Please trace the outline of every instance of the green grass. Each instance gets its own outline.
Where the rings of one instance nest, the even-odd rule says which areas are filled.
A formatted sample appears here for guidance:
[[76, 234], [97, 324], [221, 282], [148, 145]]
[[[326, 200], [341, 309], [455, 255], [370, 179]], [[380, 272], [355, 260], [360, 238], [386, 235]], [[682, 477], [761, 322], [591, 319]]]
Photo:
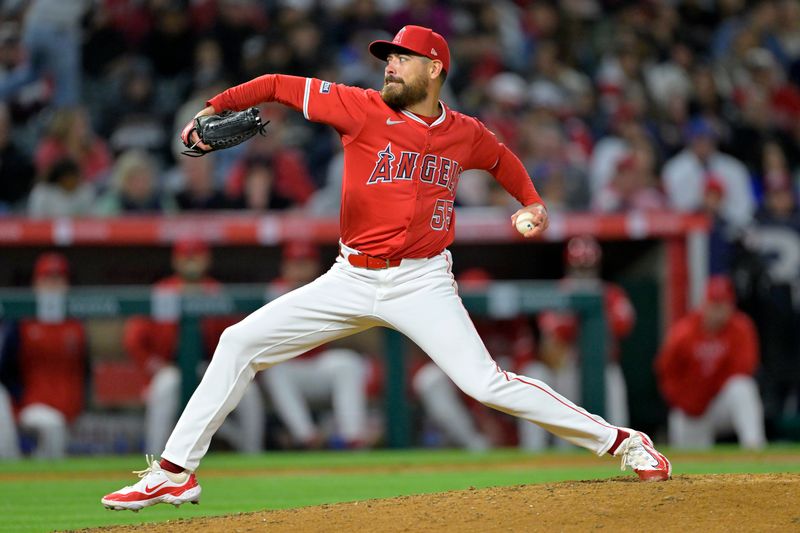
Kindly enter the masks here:
[[[78, 458], [57, 462], [0, 462], [0, 531], [46, 531], [159, 521], [269, 509], [290, 508], [319, 504], [484, 487], [620, 476], [617, 461], [609, 458], [596, 459], [581, 450], [533, 456], [516, 450], [499, 450], [484, 454], [470, 454], [465, 451], [380, 451], [361, 453], [274, 453], [257, 456], [210, 454], [198, 474], [204, 489], [200, 506], [185, 505], [178, 510], [170, 506], [157, 506], [138, 513], [105, 511], [99, 502], [100, 496], [136, 480], [129, 471], [143, 467], [143, 457]], [[709, 453], [671, 454], [676, 474], [800, 472], [800, 446], [780, 446], [759, 454], [743, 453], [732, 447], [720, 447]], [[556, 457], [555, 464], [546, 464], [544, 459]]]

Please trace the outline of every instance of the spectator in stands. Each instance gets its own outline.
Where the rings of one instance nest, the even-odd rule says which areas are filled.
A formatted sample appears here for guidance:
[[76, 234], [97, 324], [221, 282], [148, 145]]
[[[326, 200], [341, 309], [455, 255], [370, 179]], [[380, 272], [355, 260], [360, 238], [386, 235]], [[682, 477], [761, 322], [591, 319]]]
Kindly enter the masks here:
[[[624, 426], [629, 425], [627, 388], [620, 364], [620, 343], [633, 329], [636, 318], [635, 311], [625, 291], [618, 285], [603, 281], [600, 276], [602, 253], [599, 243], [592, 236], [579, 236], [568, 240], [565, 250], [566, 275], [560, 283], [561, 289], [567, 291], [602, 289], [609, 335], [605, 371], [605, 394], [606, 418], [615, 425]], [[539, 315], [538, 320], [540, 335], [537, 359], [519, 368], [519, 373], [550, 383], [560, 394], [573, 398], [580, 398], [580, 359], [578, 351], [578, 318], [573, 313], [546, 311]], [[542, 450], [547, 446], [549, 434], [543, 429], [529, 423], [520, 423], [520, 446], [529, 450]]]
[[28, 205], [28, 216], [35, 218], [48, 218], [59, 217], [84, 216], [90, 213], [93, 207], [95, 198], [95, 191], [91, 184], [85, 182], [78, 166], [75, 162], [69, 159], [64, 159], [55, 163], [48, 171], [45, 181], [40, 182], [35, 185], [30, 195]]
[[202, 157], [189, 157], [181, 156], [179, 160], [180, 176], [182, 180], [181, 189], [175, 194], [175, 199], [180, 211], [202, 211], [226, 209], [230, 206], [230, 202], [216, 185], [213, 172], [217, 154], [209, 154]]
[[28, 57], [8, 76], [0, 82], [0, 100], [6, 101], [23, 87], [47, 75], [51, 77], [54, 85], [53, 104], [58, 107], [73, 106], [79, 102], [81, 73], [80, 51], [81, 37], [81, 19], [90, 6], [90, 0], [74, 0], [67, 2], [60, 0], [29, 0], [24, 19], [23, 42]]
[[170, 213], [176, 210], [174, 199], [158, 190], [157, 170], [153, 159], [145, 152], [137, 150], [131, 150], [124, 153], [116, 160], [110, 181], [109, 190], [99, 198], [95, 208], [95, 214], [103, 216], [117, 216], [127, 214], [163, 214]]
[[558, 117], [565, 118], [580, 112], [583, 108], [586, 95], [592, 92], [591, 79], [574, 69], [563, 61], [560, 55], [559, 46], [555, 40], [543, 40], [538, 42], [534, 53], [532, 69], [535, 74], [530, 84], [529, 97], [534, 104], [541, 103], [545, 100], [549, 102], [548, 107], [552, 108]]
[[713, 124], [705, 118], [697, 117], [689, 123], [686, 133], [688, 146], [665, 164], [662, 178], [670, 206], [678, 211], [695, 212], [702, 208], [703, 196], [706, 182], [713, 178], [719, 180], [724, 188], [725, 194], [722, 206], [722, 215], [730, 224], [740, 227], [751, 221], [755, 208], [755, 200], [752, 194], [750, 180], [746, 167], [734, 157], [718, 151], [717, 147], [718, 133]]
[[550, 113], [533, 113], [525, 123], [522, 132], [523, 154], [521, 158], [524, 165], [535, 181], [537, 188], [551, 211], [576, 211], [584, 209], [588, 206], [590, 197], [585, 164], [577, 153], [576, 147], [565, 136], [562, 125]]
[[616, 171], [610, 182], [606, 186], [593, 200], [593, 206], [596, 211], [606, 213], [636, 211], [661, 210], [666, 208], [665, 198], [657, 186], [657, 179], [654, 170], [654, 154], [651, 146], [648, 144], [638, 147], [617, 161]]
[[[43, 77], [38, 80], [26, 85], [7, 98], [2, 99], [11, 109], [16, 121], [23, 123], [28, 119], [35, 116], [44, 108], [50, 105], [52, 94], [51, 87]], [[13, 75], [16, 69], [25, 62], [27, 53], [21, 41], [21, 30], [19, 22], [10, 18], [0, 17], [0, 84]]]
[[4, 103], [0, 103], [0, 215], [19, 210], [24, 203], [33, 185], [34, 171], [31, 159], [17, 145], [12, 136], [12, 126], [8, 106]]
[[37, 300], [37, 318], [22, 319], [16, 328], [14, 340], [4, 349], [18, 360], [20, 395], [17, 402], [19, 427], [21, 434], [35, 437], [34, 457], [51, 459], [63, 457], [67, 451], [69, 426], [84, 409], [87, 371], [87, 350], [86, 335], [82, 323], [64, 316], [66, 306], [64, 300], [69, 284], [69, 267], [66, 258], [58, 253], [44, 253], [38, 257], [33, 269], [33, 287]]
[[[348, 448], [359, 448], [369, 445], [375, 438], [369, 434], [367, 420], [367, 388], [369, 368], [366, 358], [352, 349], [340, 346], [323, 345], [298, 358], [277, 365], [259, 374], [259, 379], [269, 394], [278, 416], [289, 432], [293, 445], [305, 449], [320, 448], [327, 443]], [[318, 249], [312, 243], [301, 241], [294, 241], [284, 244], [280, 277], [272, 282], [269, 287], [270, 297], [276, 298], [315, 279], [319, 274], [321, 268]], [[333, 433], [326, 435], [323, 425], [314, 421], [312, 406], [330, 406], [334, 423]]]
[[112, 157], [105, 142], [93, 133], [85, 108], [80, 107], [62, 108], [55, 112], [44, 136], [36, 147], [35, 158], [36, 171], [39, 176], [47, 175], [50, 168], [58, 161], [66, 157], [71, 158], [79, 167], [84, 181], [102, 185], [112, 165]]
[[701, 308], [681, 319], [670, 328], [655, 364], [660, 389], [670, 408], [669, 419], [669, 440], [671, 445], [684, 448], [707, 448], [713, 445], [716, 437], [733, 429], [741, 446], [750, 449], [761, 449], [766, 445], [762, 403], [754, 376], [759, 363], [759, 349], [755, 325], [749, 317], [736, 309], [734, 289], [731, 280], [724, 276], [712, 276], [708, 283], [705, 302]]
[[[179, 98], [159, 95], [157, 91], [157, 84], [152, 65], [143, 57], [135, 57], [126, 62], [116, 80], [115, 97], [106, 104], [114, 108], [106, 114], [111, 118], [108, 128], [110, 146], [116, 154], [132, 149], [145, 150], [161, 162], [168, 158], [169, 133], [166, 129], [167, 112], [172, 112], [179, 102]], [[167, 86], [165, 81], [162, 86]]]
[[528, 86], [525, 80], [517, 74], [509, 72], [504, 72], [491, 77], [486, 86], [486, 98], [481, 115], [481, 119], [487, 126], [500, 140], [516, 153], [519, 153], [518, 145], [520, 135], [521, 121], [517, 118], [525, 103]]
[[179, 84], [184, 86], [188, 81], [191, 74], [191, 64], [187, 59], [194, 57], [195, 47], [195, 37], [192, 25], [191, 14], [184, 1], [168, 0], [153, 3], [153, 28], [146, 36], [142, 45], [143, 52], [149, 59], [155, 70], [157, 76], [171, 85]]
[[[145, 451], [150, 452], [164, 447], [170, 430], [178, 414], [181, 386], [181, 372], [176, 363], [178, 346], [179, 324], [176, 316], [157, 312], [155, 317], [131, 317], [125, 324], [123, 343], [128, 356], [137, 362], [150, 378], [145, 394]], [[154, 298], [159, 302], [167, 302], [185, 295], [205, 295], [211, 297], [222, 290], [221, 284], [207, 274], [211, 264], [211, 250], [204, 242], [193, 239], [177, 241], [173, 248], [172, 257], [173, 274], [154, 285]], [[220, 434], [239, 451], [254, 453], [262, 448], [264, 421], [263, 404], [257, 390], [250, 386], [230, 421]], [[236, 322], [240, 317], [220, 316], [205, 317], [201, 322], [202, 342], [205, 358], [210, 358], [224, 329]], [[205, 362], [198, 365], [198, 374], [205, 370]], [[197, 354], [198, 360], [203, 359], [202, 354]]]
[[245, 43], [263, 30], [266, 22], [265, 9], [262, 3], [251, 0], [218, 0], [217, 5], [217, 15], [214, 19], [214, 24], [209, 33], [221, 46], [223, 62], [235, 81], [243, 81], [242, 51]]
[[242, 169], [244, 173], [244, 184], [241, 196], [231, 202], [233, 207], [254, 212], [262, 212], [284, 210], [292, 206], [292, 201], [282, 195], [276, 190], [274, 161], [268, 157], [259, 157], [249, 157], [243, 161]]
[[303, 153], [295, 147], [291, 140], [292, 131], [288, 124], [285, 110], [271, 108], [264, 112], [264, 120], [270, 120], [268, 135], [252, 138], [246, 145], [240, 159], [231, 168], [225, 180], [225, 193], [228, 199], [238, 199], [239, 206], [247, 196], [245, 187], [256, 186], [260, 181], [263, 189], [269, 189], [269, 196], [265, 196], [258, 203], [263, 203], [268, 207], [279, 209], [304, 205], [316, 190]]
[[637, 109], [628, 104], [623, 104], [611, 114], [609, 121], [609, 130], [607, 134], [600, 138], [594, 146], [589, 164], [589, 186], [593, 197], [599, 194], [611, 180], [615, 172], [618, 161], [624, 157], [632, 150], [634, 145], [640, 142], [646, 142], [648, 136]]
[[[414, 347], [413, 354], [416, 360], [412, 365], [411, 388], [420, 401], [426, 421], [443, 435], [440, 444], [461, 447], [471, 451], [483, 451], [493, 446], [508, 446], [516, 443], [516, 421], [506, 415], [492, 410], [462, 393], [438, 366], [425, 354]], [[535, 348], [533, 336], [527, 317], [521, 315], [508, 319], [472, 318], [488, 350], [502, 368], [520, 368], [532, 361]], [[472, 291], [485, 292], [492, 278], [484, 269], [469, 269], [458, 276], [459, 289], [464, 293]]]

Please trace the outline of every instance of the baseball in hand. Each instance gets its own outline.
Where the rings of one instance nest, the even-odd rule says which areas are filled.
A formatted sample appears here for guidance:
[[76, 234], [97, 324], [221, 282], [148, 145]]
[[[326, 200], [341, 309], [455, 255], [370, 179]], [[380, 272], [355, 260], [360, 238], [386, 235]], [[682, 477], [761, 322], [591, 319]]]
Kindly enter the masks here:
[[517, 230], [523, 235], [529, 231], [534, 229], [535, 225], [533, 221], [533, 214], [529, 212], [522, 212], [516, 219], [515, 225]]

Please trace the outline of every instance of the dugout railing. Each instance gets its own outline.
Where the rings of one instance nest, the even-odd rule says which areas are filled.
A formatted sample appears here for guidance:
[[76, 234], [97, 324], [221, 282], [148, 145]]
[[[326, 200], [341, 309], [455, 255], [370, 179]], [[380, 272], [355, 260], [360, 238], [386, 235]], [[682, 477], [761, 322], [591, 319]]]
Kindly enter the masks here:
[[[196, 367], [203, 351], [199, 320], [207, 316], [249, 313], [267, 303], [270, 297], [263, 285], [237, 285], [225, 285], [225, 289], [213, 294], [177, 295], [173, 292], [159, 292], [144, 286], [110, 286], [76, 287], [63, 294], [36, 294], [29, 289], [0, 289], [0, 319], [10, 320], [35, 317], [90, 319], [122, 318], [134, 315], [149, 315], [158, 319], [179, 321], [179, 342], [177, 359], [182, 378], [182, 400], [185, 405], [198, 383]], [[590, 412], [604, 415], [604, 367], [608, 348], [606, 323], [601, 292], [586, 287], [566, 292], [554, 281], [491, 282], [479, 290], [461, 290], [461, 299], [471, 315], [500, 319], [547, 310], [570, 310], [578, 316], [580, 324], [579, 347], [581, 361], [582, 405]], [[387, 446], [397, 448], [411, 446], [411, 417], [406, 395], [405, 338], [398, 332], [387, 329], [384, 338], [385, 378], [384, 392]]]

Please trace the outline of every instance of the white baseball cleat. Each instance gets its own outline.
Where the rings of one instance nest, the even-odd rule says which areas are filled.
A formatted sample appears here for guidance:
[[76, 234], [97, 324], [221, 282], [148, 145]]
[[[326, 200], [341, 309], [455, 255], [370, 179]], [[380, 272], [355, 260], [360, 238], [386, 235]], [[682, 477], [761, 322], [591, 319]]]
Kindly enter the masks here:
[[662, 454], [656, 450], [651, 439], [645, 433], [624, 428], [631, 435], [621, 443], [614, 454], [616, 456], [621, 456], [621, 470], [631, 467], [638, 476], [641, 481], [664, 481], [670, 479], [672, 469], [670, 461]]
[[160, 503], [172, 504], [177, 507], [184, 503], [190, 502], [194, 504], [199, 503], [201, 488], [194, 473], [185, 472], [177, 474], [163, 470], [153, 456], [146, 456], [146, 460], [149, 466], [144, 470], [132, 472], [142, 478], [136, 484], [122, 488], [118, 491], [108, 494], [101, 499], [101, 503], [109, 510], [130, 510], [136, 512], [143, 508]]

